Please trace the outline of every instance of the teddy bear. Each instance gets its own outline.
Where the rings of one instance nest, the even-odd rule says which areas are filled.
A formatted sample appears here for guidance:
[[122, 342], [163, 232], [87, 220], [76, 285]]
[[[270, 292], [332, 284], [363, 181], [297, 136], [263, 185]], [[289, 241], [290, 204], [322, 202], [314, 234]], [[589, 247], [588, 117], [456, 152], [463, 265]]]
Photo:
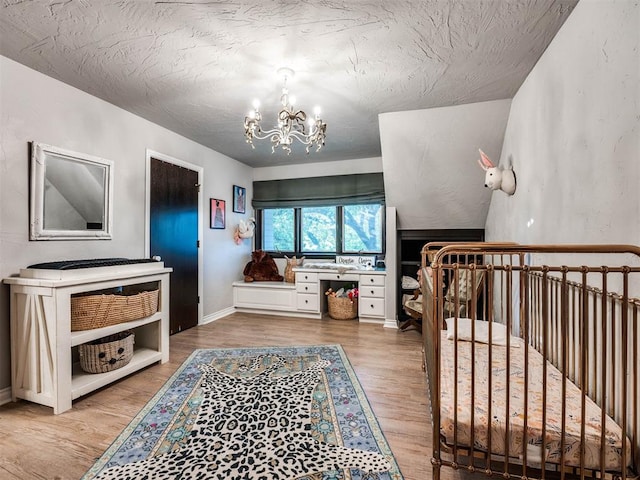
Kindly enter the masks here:
[[243, 271], [244, 279], [245, 282], [261, 281], [283, 281], [284, 277], [280, 275], [276, 264], [272, 257], [266, 252], [262, 250], [257, 250], [252, 253], [252, 259], [248, 262]]

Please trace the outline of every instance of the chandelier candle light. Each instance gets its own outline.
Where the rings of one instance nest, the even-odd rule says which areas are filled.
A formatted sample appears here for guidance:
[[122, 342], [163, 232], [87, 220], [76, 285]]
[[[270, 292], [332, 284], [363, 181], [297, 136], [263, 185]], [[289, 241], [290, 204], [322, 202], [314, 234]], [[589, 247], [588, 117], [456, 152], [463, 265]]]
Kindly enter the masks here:
[[253, 139], [270, 139], [272, 146], [272, 154], [279, 145], [290, 155], [294, 139], [306, 146], [306, 153], [308, 154], [312, 146], [316, 146], [317, 152], [325, 145], [326, 125], [320, 117], [320, 110], [318, 106], [314, 110], [314, 117], [308, 120], [308, 134], [306, 124], [307, 114], [301, 110], [295, 111], [293, 107], [294, 100], [289, 95], [287, 87], [287, 79], [293, 77], [294, 71], [289, 68], [280, 68], [277, 73], [284, 78], [281, 99], [282, 107], [277, 116], [277, 125], [269, 130], [262, 130], [260, 123], [263, 118], [259, 109], [259, 101], [255, 100], [253, 104], [254, 109], [244, 120], [246, 142], [254, 148]]

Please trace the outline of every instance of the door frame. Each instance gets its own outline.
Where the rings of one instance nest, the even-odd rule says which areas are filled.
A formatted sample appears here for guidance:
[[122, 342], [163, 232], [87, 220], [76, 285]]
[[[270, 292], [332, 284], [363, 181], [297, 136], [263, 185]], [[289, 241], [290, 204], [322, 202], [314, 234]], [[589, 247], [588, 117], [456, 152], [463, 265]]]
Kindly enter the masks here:
[[153, 158], [169, 163], [197, 172], [198, 176], [198, 218], [197, 222], [198, 228], [198, 296], [200, 300], [198, 304], [198, 313], [197, 324], [201, 326], [203, 315], [203, 251], [204, 247], [203, 238], [203, 219], [204, 217], [203, 186], [204, 168], [200, 166], [187, 162], [172, 157], [150, 149], [146, 149], [145, 184], [145, 255], [148, 259], [151, 255], [150, 248], [150, 194], [151, 158]]

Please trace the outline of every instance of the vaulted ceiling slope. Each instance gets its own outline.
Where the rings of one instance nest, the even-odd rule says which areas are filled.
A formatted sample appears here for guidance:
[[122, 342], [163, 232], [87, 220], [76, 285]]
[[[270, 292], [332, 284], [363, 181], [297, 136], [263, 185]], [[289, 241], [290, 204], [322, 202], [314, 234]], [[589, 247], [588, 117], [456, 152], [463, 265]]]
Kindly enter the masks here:
[[[264, 166], [373, 157], [381, 155], [377, 114], [511, 98], [574, 7], [578, 0], [235, 0], [228, 1], [114, 0], [38, 1], [2, 0], [0, 12], [0, 54], [105, 100], [251, 166]], [[272, 155], [268, 140], [257, 144], [254, 151], [244, 141], [242, 124], [254, 98], [261, 99], [265, 126], [275, 119], [282, 84], [275, 71], [285, 65], [297, 71], [289, 86], [300, 107], [309, 112], [318, 104], [328, 125], [326, 148], [307, 157], [300, 148], [288, 157], [283, 151]]]

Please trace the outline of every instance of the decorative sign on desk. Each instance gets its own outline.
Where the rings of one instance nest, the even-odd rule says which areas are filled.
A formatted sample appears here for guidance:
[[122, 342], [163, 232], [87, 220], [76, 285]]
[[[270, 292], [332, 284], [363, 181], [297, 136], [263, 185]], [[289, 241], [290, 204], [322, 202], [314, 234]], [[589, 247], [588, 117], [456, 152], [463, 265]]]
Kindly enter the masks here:
[[352, 266], [359, 269], [368, 268], [372, 269], [375, 265], [375, 256], [352, 256], [340, 255], [336, 257], [336, 264], [341, 265], [348, 266]]

